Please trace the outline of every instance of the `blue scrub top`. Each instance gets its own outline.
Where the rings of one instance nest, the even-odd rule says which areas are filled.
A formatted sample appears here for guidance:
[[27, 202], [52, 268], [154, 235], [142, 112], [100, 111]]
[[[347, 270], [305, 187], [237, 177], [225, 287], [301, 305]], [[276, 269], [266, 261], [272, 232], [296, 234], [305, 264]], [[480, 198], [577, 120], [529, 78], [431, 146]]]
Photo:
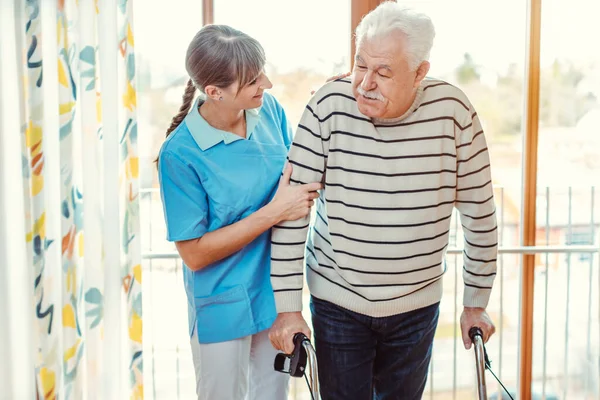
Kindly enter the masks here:
[[[182, 241], [198, 238], [209, 232], [232, 224], [248, 216], [267, 204], [274, 196], [292, 139], [291, 130], [282, 107], [271, 95], [265, 92], [261, 109], [246, 110], [247, 138], [213, 128], [199, 113], [198, 107], [202, 99], [198, 99], [185, 119], [168, 137], [160, 150], [158, 166], [161, 194], [169, 241]], [[238, 252], [203, 269], [195, 272], [184, 266], [183, 278], [188, 301], [189, 331], [191, 336], [195, 326], [200, 343], [222, 342], [254, 334], [270, 327], [277, 316], [270, 278], [270, 229]]]

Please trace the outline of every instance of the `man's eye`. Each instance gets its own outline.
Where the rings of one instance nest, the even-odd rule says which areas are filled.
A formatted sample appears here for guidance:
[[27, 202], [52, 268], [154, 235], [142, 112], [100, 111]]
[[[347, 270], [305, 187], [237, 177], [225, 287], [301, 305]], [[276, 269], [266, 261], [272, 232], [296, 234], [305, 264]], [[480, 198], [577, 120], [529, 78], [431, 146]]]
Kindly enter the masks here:
[[387, 76], [381, 73], [378, 73], [379, 76], [383, 78], [389, 78], [389, 76]]
[[357, 67], [357, 69], [361, 70], [365, 70], [366, 68], [367, 67], [360, 65], [355, 66]]

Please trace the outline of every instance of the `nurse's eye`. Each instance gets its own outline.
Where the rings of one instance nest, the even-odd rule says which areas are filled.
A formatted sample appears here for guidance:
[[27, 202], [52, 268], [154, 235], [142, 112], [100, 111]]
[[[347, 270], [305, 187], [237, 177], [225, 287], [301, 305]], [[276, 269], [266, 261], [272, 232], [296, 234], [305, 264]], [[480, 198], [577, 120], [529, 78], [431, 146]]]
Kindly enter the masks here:
[[255, 85], [263, 74], [264, 74], [264, 70], [262, 71], [261, 71], [257, 77], [248, 84], [250, 86]]

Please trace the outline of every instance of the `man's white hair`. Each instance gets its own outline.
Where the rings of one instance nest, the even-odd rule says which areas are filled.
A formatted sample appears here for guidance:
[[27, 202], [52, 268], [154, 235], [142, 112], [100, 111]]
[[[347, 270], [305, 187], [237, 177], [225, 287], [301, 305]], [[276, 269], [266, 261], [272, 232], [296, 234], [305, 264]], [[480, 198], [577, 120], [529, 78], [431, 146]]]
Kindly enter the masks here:
[[401, 32], [406, 38], [407, 49], [406, 50], [410, 69], [415, 71], [423, 61], [428, 61], [435, 36], [435, 30], [431, 19], [426, 15], [402, 6], [395, 1], [387, 1], [382, 3], [363, 18], [357, 27], [355, 33], [357, 49], [363, 40], [372, 38], [385, 36], [394, 32]]

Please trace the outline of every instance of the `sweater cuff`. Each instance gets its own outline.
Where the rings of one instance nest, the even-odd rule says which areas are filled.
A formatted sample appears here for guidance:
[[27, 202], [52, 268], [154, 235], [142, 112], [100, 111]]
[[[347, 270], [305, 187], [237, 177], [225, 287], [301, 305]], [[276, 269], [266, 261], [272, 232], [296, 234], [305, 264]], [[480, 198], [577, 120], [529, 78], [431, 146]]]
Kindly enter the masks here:
[[463, 304], [464, 307], [471, 307], [486, 308], [488, 304], [491, 293], [491, 289], [483, 289], [467, 286], [464, 287]]
[[301, 312], [303, 307], [302, 300], [302, 290], [294, 290], [296, 291], [274, 292], [277, 313], [290, 312]]

